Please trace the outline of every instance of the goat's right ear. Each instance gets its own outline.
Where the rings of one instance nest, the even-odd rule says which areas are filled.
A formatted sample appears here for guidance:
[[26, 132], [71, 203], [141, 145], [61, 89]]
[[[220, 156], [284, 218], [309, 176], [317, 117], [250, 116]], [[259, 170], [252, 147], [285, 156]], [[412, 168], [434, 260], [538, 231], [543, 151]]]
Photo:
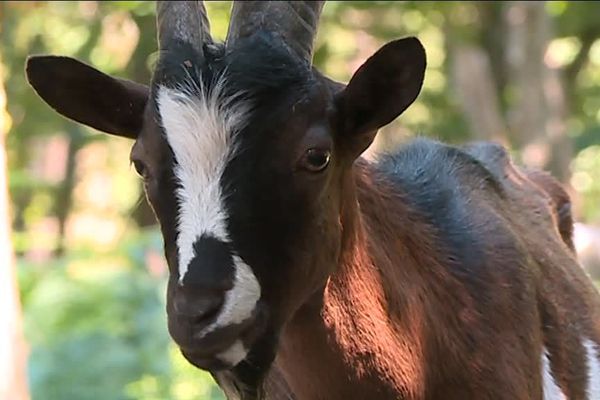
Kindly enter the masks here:
[[381, 48], [364, 63], [355, 73], [346, 87], [336, 95], [333, 113], [333, 122], [347, 145], [356, 156], [367, 148], [373, 140], [378, 129], [392, 121], [413, 103], [420, 91], [423, 83], [426, 64], [426, 53], [418, 38], [410, 37], [389, 42]]
[[32, 56], [27, 59], [26, 70], [27, 79], [41, 98], [61, 115], [106, 133], [135, 139], [142, 128], [144, 111], [149, 94], [149, 90], [147, 86], [130, 81], [109, 76], [73, 58], [57, 56]]

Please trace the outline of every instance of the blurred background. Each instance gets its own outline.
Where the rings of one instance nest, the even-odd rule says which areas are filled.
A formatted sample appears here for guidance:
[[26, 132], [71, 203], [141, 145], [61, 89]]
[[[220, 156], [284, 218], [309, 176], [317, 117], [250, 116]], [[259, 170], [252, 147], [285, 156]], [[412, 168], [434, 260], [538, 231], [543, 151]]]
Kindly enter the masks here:
[[[166, 272], [159, 235], [153, 216], [143, 197], [140, 181], [128, 163], [131, 141], [106, 136], [65, 120], [45, 105], [25, 82], [23, 70], [27, 55], [50, 53], [77, 57], [105, 72], [147, 83], [156, 54], [154, 2], [75, 2], [0, 2], [0, 201], [0, 398], [17, 400], [156, 399], [223, 399], [207, 374], [188, 366], [168, 338], [164, 306]], [[472, 140], [492, 140], [508, 145], [516, 161], [549, 170], [570, 189], [577, 223], [576, 240], [582, 262], [596, 279], [600, 276], [600, 2], [327, 2], [323, 12], [314, 63], [336, 80], [347, 81], [355, 69], [384, 42], [408, 35], [419, 36], [428, 51], [428, 69], [420, 99], [398, 120], [382, 130], [366, 157], [391, 149], [417, 134], [456, 143]], [[214, 38], [225, 38], [231, 2], [207, 2]]]

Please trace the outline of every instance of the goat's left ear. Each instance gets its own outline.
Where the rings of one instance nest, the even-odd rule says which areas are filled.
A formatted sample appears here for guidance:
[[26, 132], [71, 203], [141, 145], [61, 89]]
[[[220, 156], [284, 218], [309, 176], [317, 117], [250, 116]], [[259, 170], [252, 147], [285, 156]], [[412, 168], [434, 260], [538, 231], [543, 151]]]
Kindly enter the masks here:
[[378, 129], [392, 121], [413, 103], [420, 91], [423, 83], [426, 64], [426, 56], [424, 48], [417, 38], [411, 37], [390, 42], [385, 45], [372, 56], [357, 70], [344, 90], [336, 95], [333, 119], [336, 132], [356, 155], [362, 153], [372, 142]]

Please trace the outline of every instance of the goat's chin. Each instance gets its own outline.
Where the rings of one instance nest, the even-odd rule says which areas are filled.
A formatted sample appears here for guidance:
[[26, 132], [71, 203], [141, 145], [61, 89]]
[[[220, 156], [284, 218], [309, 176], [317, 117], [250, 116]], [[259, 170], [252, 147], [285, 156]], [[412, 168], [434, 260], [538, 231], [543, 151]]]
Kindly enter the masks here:
[[279, 331], [271, 319], [269, 309], [264, 303], [259, 302], [252, 318], [239, 325], [220, 328], [198, 341], [180, 341], [178, 344], [182, 354], [187, 361], [198, 368], [210, 372], [229, 399], [249, 399], [256, 400], [264, 398], [266, 379], [272, 366], [277, 352]]
[[228, 398], [235, 399], [263, 399], [265, 395], [265, 381], [273, 364], [277, 350], [277, 335], [274, 330], [267, 329], [256, 341], [245, 358], [231, 369], [209, 370]]
[[181, 353], [188, 362], [194, 366], [200, 369], [213, 372], [228, 370], [232, 368], [232, 366], [225, 362], [217, 358], [200, 356], [198, 355], [183, 349], [181, 349]]

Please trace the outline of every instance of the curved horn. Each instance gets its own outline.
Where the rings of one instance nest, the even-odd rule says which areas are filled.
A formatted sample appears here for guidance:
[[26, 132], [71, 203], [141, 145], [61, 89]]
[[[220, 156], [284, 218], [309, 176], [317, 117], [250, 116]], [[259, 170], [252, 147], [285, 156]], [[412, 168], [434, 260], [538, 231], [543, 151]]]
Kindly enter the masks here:
[[172, 43], [177, 41], [191, 44], [195, 50], [202, 54], [203, 43], [212, 43], [212, 39], [210, 35], [210, 28], [206, 10], [202, 1], [157, 1], [156, 12], [157, 25], [159, 49], [163, 50], [168, 48]]
[[225, 45], [229, 48], [233, 47], [238, 40], [260, 31], [268, 31], [280, 37], [284, 45], [310, 64], [312, 60], [313, 50], [313, 42], [316, 35], [317, 28], [324, 1], [235, 1], [233, 5], [230, 24]]

